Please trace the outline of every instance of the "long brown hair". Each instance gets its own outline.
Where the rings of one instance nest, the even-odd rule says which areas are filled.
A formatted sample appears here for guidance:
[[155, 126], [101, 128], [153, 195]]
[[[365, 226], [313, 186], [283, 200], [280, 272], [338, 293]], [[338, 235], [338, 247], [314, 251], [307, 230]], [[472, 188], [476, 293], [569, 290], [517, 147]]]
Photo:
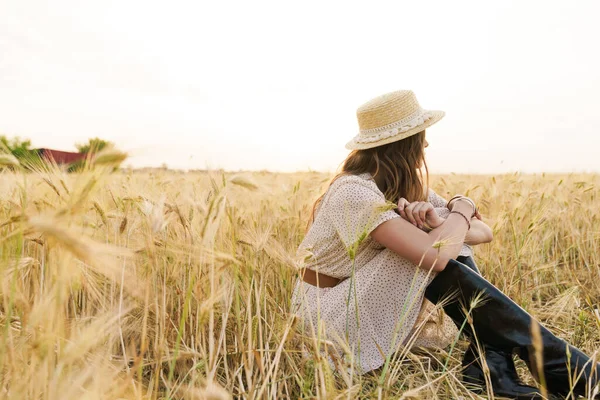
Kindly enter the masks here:
[[[364, 150], [354, 150], [347, 157], [343, 163], [341, 171], [331, 181], [329, 186], [338, 178], [345, 175], [357, 175], [368, 172], [370, 173], [378, 187], [384, 195], [386, 200], [395, 203], [402, 197], [410, 202], [426, 200], [429, 177], [424, 151], [425, 145], [425, 130], [404, 139], [384, 145]], [[307, 228], [313, 223], [316, 211], [324, 196], [324, 192], [314, 203], [310, 219]]]

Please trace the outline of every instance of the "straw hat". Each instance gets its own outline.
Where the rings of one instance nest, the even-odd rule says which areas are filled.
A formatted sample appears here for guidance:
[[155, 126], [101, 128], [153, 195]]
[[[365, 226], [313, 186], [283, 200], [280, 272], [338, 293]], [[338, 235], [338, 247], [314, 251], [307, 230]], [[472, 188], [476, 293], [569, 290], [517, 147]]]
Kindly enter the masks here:
[[361, 106], [357, 110], [357, 117], [360, 131], [353, 139], [346, 144], [346, 148], [350, 150], [367, 149], [398, 141], [418, 133], [437, 122], [446, 114], [442, 111], [435, 111], [425, 110], [421, 108], [414, 93], [409, 90], [401, 90], [382, 95], [371, 100]]

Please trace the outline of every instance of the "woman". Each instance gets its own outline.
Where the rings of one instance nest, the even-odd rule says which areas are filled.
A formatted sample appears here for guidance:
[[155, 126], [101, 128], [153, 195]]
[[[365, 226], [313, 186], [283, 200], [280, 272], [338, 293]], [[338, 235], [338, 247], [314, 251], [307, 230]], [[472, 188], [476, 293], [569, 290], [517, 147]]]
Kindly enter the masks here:
[[[299, 250], [306, 253], [305, 264], [293, 295], [293, 303], [313, 334], [325, 334], [330, 341], [345, 346], [359, 372], [363, 373], [380, 368], [395, 351], [408, 346], [447, 346], [452, 335], [447, 326], [437, 339], [419, 332], [419, 321], [423, 320], [424, 297], [435, 304], [441, 304], [446, 314], [472, 341], [463, 361], [463, 378], [466, 382], [483, 384], [485, 378], [477, 356], [476, 343], [483, 349], [493, 391], [497, 395], [515, 398], [541, 398], [538, 389], [520, 383], [511, 355], [516, 352], [527, 364], [535, 377], [541, 369], [550, 393], [585, 395], [598, 384], [597, 364], [582, 352], [555, 336], [480, 275], [464, 243], [477, 244], [491, 240], [491, 231], [480, 219], [473, 200], [457, 195], [447, 205], [448, 212], [444, 218], [435, 211], [445, 205], [445, 201], [427, 188], [427, 174], [423, 177], [422, 168], [427, 169], [424, 157], [425, 130], [443, 117], [444, 112], [423, 110], [412, 91], [397, 91], [380, 96], [362, 105], [357, 112], [360, 132], [345, 146], [352, 151], [344, 163], [341, 173], [335, 177], [327, 190], [314, 205], [312, 223]], [[535, 363], [533, 328], [543, 344], [543, 360], [541, 366]], [[470, 319], [466, 324], [464, 309], [469, 309]], [[340, 363], [333, 352], [329, 361]]]

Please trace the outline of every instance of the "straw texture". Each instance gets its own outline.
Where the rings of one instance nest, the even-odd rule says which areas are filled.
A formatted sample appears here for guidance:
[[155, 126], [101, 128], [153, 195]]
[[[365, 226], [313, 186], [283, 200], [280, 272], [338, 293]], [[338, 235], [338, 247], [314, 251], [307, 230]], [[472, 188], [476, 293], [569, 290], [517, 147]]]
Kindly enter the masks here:
[[419, 104], [414, 93], [409, 90], [400, 90], [379, 96], [360, 106], [357, 110], [357, 117], [360, 131], [351, 141], [346, 144], [346, 148], [351, 150], [372, 148], [400, 140], [420, 132], [441, 119], [445, 113], [441, 111], [424, 110]]

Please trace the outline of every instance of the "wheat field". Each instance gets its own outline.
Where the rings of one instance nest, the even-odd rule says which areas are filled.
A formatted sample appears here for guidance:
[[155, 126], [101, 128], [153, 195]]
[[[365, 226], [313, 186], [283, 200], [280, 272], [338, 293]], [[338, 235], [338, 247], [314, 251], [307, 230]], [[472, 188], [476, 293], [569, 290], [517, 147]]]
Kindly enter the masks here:
[[[290, 297], [296, 277], [296, 248], [302, 239], [312, 203], [332, 176], [314, 171], [295, 174], [151, 171], [114, 170], [113, 165], [98, 162], [79, 174], [67, 174], [56, 167], [29, 172], [0, 171], [0, 397], [14, 399], [183, 399], [438, 398], [442, 399], [479, 398], [461, 385], [459, 367], [466, 341], [458, 340], [453, 350], [409, 353], [395, 361], [395, 368], [362, 376], [333, 370], [316, 350], [324, 339], [306, 336], [298, 328], [299, 321], [290, 314]], [[590, 354], [600, 349], [600, 175], [543, 175], [512, 174], [496, 176], [432, 175], [431, 187], [446, 198], [460, 192], [474, 198], [495, 235], [492, 243], [477, 247], [475, 257], [485, 277], [560, 336]], [[521, 361], [517, 367], [525, 380], [532, 382]]]

